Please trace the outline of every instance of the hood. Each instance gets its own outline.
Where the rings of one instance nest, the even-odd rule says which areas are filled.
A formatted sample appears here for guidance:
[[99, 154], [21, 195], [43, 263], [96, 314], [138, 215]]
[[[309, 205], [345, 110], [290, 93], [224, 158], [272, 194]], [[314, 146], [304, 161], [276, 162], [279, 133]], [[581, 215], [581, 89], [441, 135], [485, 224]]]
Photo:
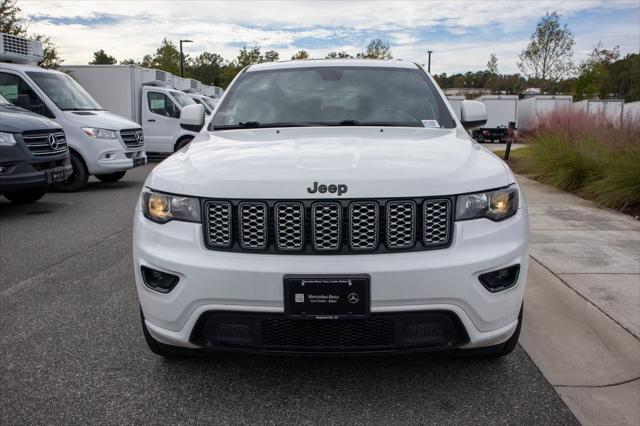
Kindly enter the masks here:
[[448, 195], [492, 189], [510, 184], [506, 166], [500, 159], [476, 143], [461, 129], [376, 128], [372, 127], [334, 127], [312, 128], [291, 128], [218, 131], [210, 133], [211, 139], [206, 139], [202, 133], [187, 148], [176, 153], [157, 166], [147, 179], [147, 187], [171, 193], [206, 197], [267, 199], [272, 198], [337, 198], [337, 193], [311, 193], [307, 190], [317, 185], [347, 185], [347, 191], [340, 198], [393, 197], [410, 197]]
[[24, 131], [37, 130], [61, 129], [61, 126], [55, 122], [41, 115], [29, 112], [19, 107], [1, 105], [0, 108], [0, 131], [11, 133], [20, 133]]
[[114, 130], [130, 129], [135, 128], [142, 128], [139, 124], [107, 111], [64, 111], [65, 118], [71, 121], [79, 124], [83, 126]]

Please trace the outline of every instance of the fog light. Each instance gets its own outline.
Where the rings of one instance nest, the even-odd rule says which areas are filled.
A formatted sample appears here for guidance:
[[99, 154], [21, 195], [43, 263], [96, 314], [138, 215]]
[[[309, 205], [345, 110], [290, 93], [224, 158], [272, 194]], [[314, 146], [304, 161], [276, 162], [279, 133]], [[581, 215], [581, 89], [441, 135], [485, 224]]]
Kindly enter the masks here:
[[518, 279], [520, 268], [520, 264], [479, 275], [479, 280], [487, 290], [493, 293], [502, 291], [511, 287], [514, 286]]
[[168, 293], [175, 287], [179, 280], [179, 277], [173, 274], [162, 272], [145, 266], [141, 266], [141, 271], [144, 283], [148, 287], [156, 291], [163, 293]]

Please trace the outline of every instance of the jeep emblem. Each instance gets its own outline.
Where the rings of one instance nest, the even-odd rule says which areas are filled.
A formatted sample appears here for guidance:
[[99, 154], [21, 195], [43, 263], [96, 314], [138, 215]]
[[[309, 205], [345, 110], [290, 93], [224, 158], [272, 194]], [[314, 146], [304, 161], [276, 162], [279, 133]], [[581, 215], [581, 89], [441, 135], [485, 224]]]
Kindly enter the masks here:
[[331, 184], [327, 185], [323, 184], [318, 184], [318, 181], [314, 182], [312, 187], [308, 187], [307, 190], [310, 194], [318, 193], [327, 193], [325, 192], [333, 193], [337, 193], [338, 196], [340, 196], [348, 191], [348, 188], [346, 184]]

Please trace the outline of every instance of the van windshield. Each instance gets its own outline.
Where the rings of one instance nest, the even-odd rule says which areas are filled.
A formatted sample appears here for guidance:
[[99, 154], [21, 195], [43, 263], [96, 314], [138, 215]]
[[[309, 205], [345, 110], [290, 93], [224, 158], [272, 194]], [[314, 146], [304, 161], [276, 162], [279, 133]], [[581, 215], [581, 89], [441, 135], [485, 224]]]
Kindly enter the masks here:
[[54, 103], [59, 108], [64, 111], [75, 110], [104, 110], [75, 80], [68, 75], [59, 73], [49, 72], [27, 72], [28, 75], [37, 85]]
[[179, 104], [182, 107], [196, 103], [192, 98], [184, 93], [177, 91], [170, 91], [171, 94], [174, 98]]
[[211, 125], [211, 129], [229, 129], [246, 127], [313, 126], [386, 126], [452, 128], [456, 125], [442, 98], [423, 70], [416, 68], [353, 66], [321, 66], [311, 67], [249, 71], [240, 74], [219, 107]]

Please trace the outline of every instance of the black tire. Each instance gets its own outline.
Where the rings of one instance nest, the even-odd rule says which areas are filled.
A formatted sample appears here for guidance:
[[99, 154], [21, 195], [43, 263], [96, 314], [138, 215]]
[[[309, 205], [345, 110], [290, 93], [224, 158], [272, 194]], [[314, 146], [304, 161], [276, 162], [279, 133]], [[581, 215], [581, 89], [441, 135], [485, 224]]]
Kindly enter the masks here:
[[71, 153], [70, 160], [73, 170], [72, 176], [64, 182], [57, 183], [51, 186], [55, 191], [62, 192], [77, 192], [86, 186], [89, 176], [87, 168], [81, 157], [75, 153]]
[[29, 188], [9, 193], [5, 193], [4, 196], [9, 200], [17, 204], [25, 204], [32, 203], [37, 201], [43, 197], [47, 191], [47, 187], [45, 186], [43, 187]]
[[155, 354], [163, 357], [172, 358], [200, 355], [200, 351], [196, 349], [181, 348], [169, 345], [159, 342], [152, 337], [146, 326], [144, 315], [141, 308], [140, 313], [141, 323], [145, 340], [150, 350]]
[[126, 174], [126, 171], [119, 171], [121, 172], [116, 172], [108, 174], [96, 174], [95, 177], [102, 182], [107, 183], [116, 182], [123, 178]]
[[181, 139], [176, 143], [174, 149], [175, 147], [174, 152], [176, 152], [188, 145], [193, 139], [193, 137], [186, 137], [182, 139]]

